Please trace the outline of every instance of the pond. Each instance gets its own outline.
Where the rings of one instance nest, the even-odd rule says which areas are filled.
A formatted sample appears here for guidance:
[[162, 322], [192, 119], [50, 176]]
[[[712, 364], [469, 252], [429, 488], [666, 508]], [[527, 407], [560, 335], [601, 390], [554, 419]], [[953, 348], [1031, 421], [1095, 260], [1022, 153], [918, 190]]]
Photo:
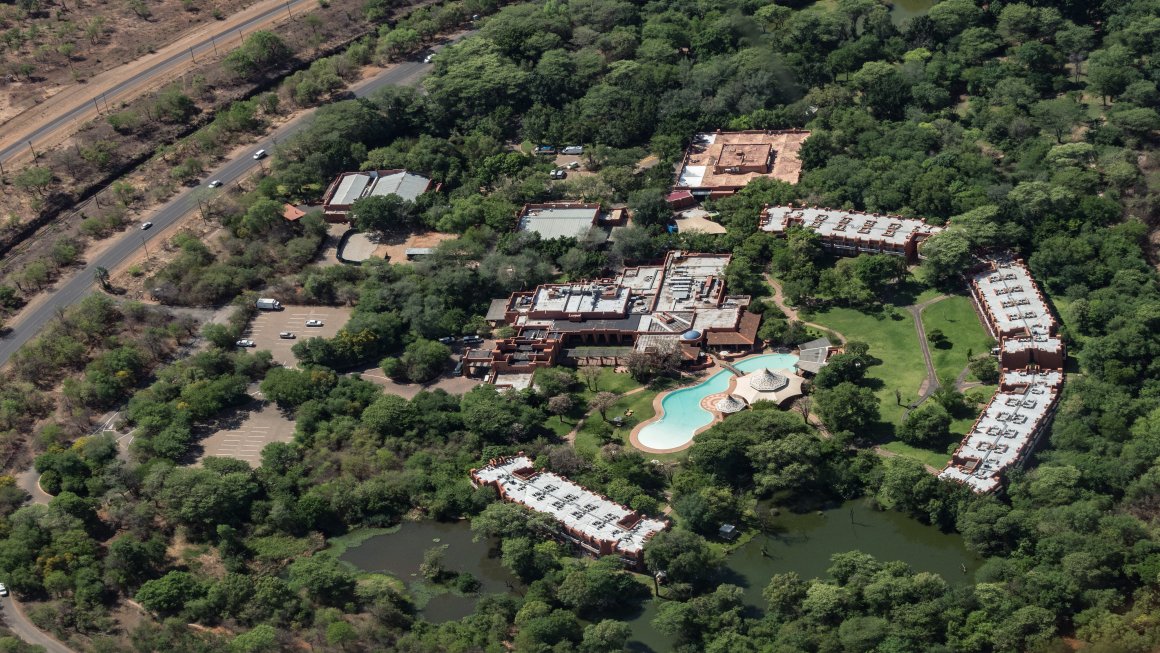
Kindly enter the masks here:
[[[663, 415], [657, 420], [644, 426], [636, 437], [642, 446], [657, 450], [672, 449], [686, 444], [692, 439], [697, 430], [713, 422], [715, 415], [701, 407], [701, 402], [706, 396], [727, 391], [733, 372], [722, 370], [694, 386], [673, 391], [663, 398], [661, 404]], [[774, 369], [791, 369], [799, 357], [789, 354], [767, 354], [747, 358], [733, 364], [735, 368], [747, 373], [765, 368]]]
[[897, 26], [902, 26], [905, 22], [914, 17], [926, 14], [935, 3], [935, 0], [893, 0], [891, 10], [891, 20]]
[[[832, 554], [855, 550], [870, 554], [881, 560], [903, 560], [915, 570], [937, 573], [951, 584], [972, 583], [974, 574], [983, 560], [968, 551], [959, 536], [945, 533], [896, 512], [875, 510], [864, 500], [855, 500], [821, 513], [796, 514], [784, 512], [773, 520], [777, 534], [757, 536], [729, 555], [726, 560], [731, 582], [742, 587], [746, 604], [756, 609], [763, 607], [762, 591], [773, 574], [794, 571], [804, 579], [825, 578]], [[658, 601], [647, 602], [642, 612], [629, 621], [633, 630], [632, 651], [669, 651], [669, 639], [649, 623], [658, 614]]]
[[[420, 615], [429, 622], [437, 623], [460, 619], [471, 614], [480, 595], [492, 593], [507, 593], [517, 581], [502, 565], [498, 557], [489, 557], [490, 544], [485, 541], [475, 542], [467, 520], [448, 523], [431, 521], [405, 522], [394, 532], [372, 536], [360, 544], [347, 549], [339, 558], [366, 572], [386, 573], [403, 580], [420, 610]], [[481, 583], [477, 595], [463, 595], [430, 586], [421, 575], [419, 569], [426, 550], [446, 544], [445, 567], [452, 573], [468, 572]]]

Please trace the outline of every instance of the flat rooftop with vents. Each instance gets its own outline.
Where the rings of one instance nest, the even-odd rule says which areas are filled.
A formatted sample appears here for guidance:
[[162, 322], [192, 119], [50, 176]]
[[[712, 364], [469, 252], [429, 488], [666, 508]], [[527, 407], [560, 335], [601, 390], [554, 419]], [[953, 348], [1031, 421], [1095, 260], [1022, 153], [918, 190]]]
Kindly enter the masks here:
[[984, 316], [986, 326], [996, 338], [1011, 336], [1038, 338], [1044, 341], [1055, 333], [1056, 322], [1028, 269], [1022, 261], [1011, 256], [1000, 256], [989, 259], [983, 269], [972, 276], [970, 282], [973, 296]]
[[820, 236], [823, 246], [840, 254], [877, 253], [887, 253], [905, 256], [913, 261], [919, 257], [918, 245], [926, 238], [941, 231], [941, 227], [930, 225], [921, 219], [907, 218], [899, 216], [814, 207], [766, 206], [761, 214], [760, 229], [769, 233], [784, 234], [789, 228], [798, 227], [813, 231]]
[[809, 131], [797, 130], [775, 131], [752, 130], [737, 132], [718, 132], [697, 134], [681, 162], [674, 192], [688, 191], [695, 197], [718, 197], [732, 194], [753, 180], [761, 177], [781, 180], [795, 185], [798, 181], [802, 166], [799, 154], [802, 144], [809, 135]]
[[667, 528], [668, 524], [658, 519], [651, 519], [555, 473], [535, 469], [534, 464], [526, 455], [490, 460], [488, 466], [470, 471], [474, 484], [494, 486], [502, 499], [551, 516], [560, 524], [562, 535], [578, 544], [593, 555], [618, 555], [635, 566], [643, 564], [643, 547], [651, 537]]
[[994, 395], [955, 452], [940, 478], [958, 481], [979, 492], [991, 492], [1000, 486], [1002, 471], [1023, 463], [1045, 429], [1057, 405], [1059, 387], [1062, 382], [1062, 373], [1056, 370], [1045, 371], [1023, 370], [1013, 373], [1004, 373], [999, 391]]

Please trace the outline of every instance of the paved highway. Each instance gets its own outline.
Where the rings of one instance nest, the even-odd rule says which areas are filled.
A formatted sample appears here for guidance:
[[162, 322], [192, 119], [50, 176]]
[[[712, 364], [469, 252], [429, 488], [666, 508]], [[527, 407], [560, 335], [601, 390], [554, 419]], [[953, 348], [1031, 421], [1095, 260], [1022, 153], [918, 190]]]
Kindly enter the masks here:
[[[0, 342], [0, 365], [6, 364], [20, 347], [40, 333], [59, 311], [78, 301], [92, 291], [94, 284], [94, 271], [99, 267], [111, 270], [135, 255], [138, 249], [160, 246], [160, 233], [197, 207], [191, 189], [186, 189], [175, 198], [141, 219], [154, 223], [150, 230], [142, 231], [135, 226], [125, 233], [114, 237], [120, 239], [100, 255], [88, 261], [84, 268], [65, 281], [59, 282], [55, 291], [18, 322], [11, 324], [12, 332]], [[262, 148], [274, 152], [276, 140], [285, 140], [302, 129], [314, 115], [313, 110], [284, 125], [257, 143], [244, 155], [208, 173], [203, 181], [220, 180], [227, 186], [235, 180], [246, 175], [262, 163], [252, 159], [252, 152]], [[415, 85], [434, 65], [415, 62], [403, 62], [357, 85], [350, 90], [357, 96], [367, 96], [387, 85]]]
[[[95, 92], [79, 93], [68, 99], [74, 105], [62, 114], [29, 132], [19, 134], [19, 140], [0, 151], [0, 162], [7, 162], [17, 154], [30, 154], [28, 142], [36, 146], [40, 141], [74, 120], [86, 118], [97, 109], [94, 102], [99, 96], [102, 107], [111, 100], [110, 106], [116, 106], [115, 98], [122, 94], [150, 83], [154, 78], [186, 61], [199, 55], [212, 55], [217, 49], [215, 40], [223, 40], [220, 46], [223, 53], [236, 47], [241, 35], [247, 34], [270, 20], [288, 12], [311, 0], [284, 0], [237, 24], [227, 24], [190, 46], [183, 47], [138, 73], [118, 83], [108, 90], [100, 90], [100, 84], [90, 83], [83, 88], [98, 87]], [[101, 75], [109, 74], [133, 66], [133, 61]], [[12, 135], [17, 116], [8, 125], [8, 135]], [[43, 104], [29, 111], [42, 110]], [[59, 98], [48, 102], [60, 102]]]

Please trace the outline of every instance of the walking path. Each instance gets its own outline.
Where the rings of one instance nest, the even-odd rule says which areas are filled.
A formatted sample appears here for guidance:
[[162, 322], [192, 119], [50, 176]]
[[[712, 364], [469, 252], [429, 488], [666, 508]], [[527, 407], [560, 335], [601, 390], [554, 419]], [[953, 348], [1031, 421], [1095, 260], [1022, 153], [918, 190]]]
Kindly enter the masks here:
[[819, 324], [802, 320], [797, 310], [786, 304], [780, 283], [767, 273], [763, 275], [765, 280], [773, 291], [772, 299], [775, 305], [785, 314], [788, 319], [798, 322], [826, 333], [833, 334], [840, 342], [840, 344], [844, 344], [849, 341], [843, 334], [837, 331]]
[[[575, 446], [575, 440], [579, 430], [580, 430], [594, 411], [590, 410], [576, 422], [573, 428], [565, 436], [565, 440], [571, 445]], [[645, 390], [648, 386], [642, 386], [628, 391], [619, 395], [619, 399], [631, 395], [636, 394]]]
[[907, 406], [907, 411], [916, 407], [923, 402], [940, 387], [940, 382], [933, 364], [928, 341], [922, 319], [922, 312], [931, 305], [948, 298], [948, 295], [940, 295], [923, 302], [905, 307], [913, 319], [920, 347], [927, 371], [927, 378], [920, 387], [919, 398]]
[[[901, 454], [884, 448], [880, 446], [875, 446], [874, 450], [876, 454], [884, 458], [900, 457]], [[937, 476], [943, 471], [925, 463], [923, 465], [926, 470], [930, 473]]]

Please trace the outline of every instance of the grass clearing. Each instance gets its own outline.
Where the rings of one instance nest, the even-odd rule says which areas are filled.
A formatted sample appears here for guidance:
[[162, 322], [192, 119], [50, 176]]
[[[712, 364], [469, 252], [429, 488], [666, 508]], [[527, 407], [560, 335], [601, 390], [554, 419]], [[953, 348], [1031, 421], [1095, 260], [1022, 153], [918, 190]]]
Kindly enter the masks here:
[[920, 387], [926, 376], [925, 363], [920, 350], [913, 319], [907, 311], [897, 310], [893, 316], [881, 317], [846, 308], [832, 308], [811, 315], [811, 320], [842, 333], [852, 340], [867, 342], [870, 355], [880, 360], [881, 364], [871, 366], [866, 376], [881, 402], [880, 408], [882, 421], [890, 425], [901, 423], [904, 407], [897, 404], [895, 392], [900, 392], [903, 405], [917, 399]]
[[[632, 415], [626, 421], [625, 427], [620, 428], [612, 427], [612, 441], [629, 447], [628, 437], [633, 427], [642, 422], [652, 418], [655, 414], [652, 404], [658, 393], [650, 389], [630, 395], [624, 396], [607, 411], [608, 417], [622, 416], [631, 409]], [[585, 454], [595, 454], [604, 443], [600, 435], [606, 424], [598, 414], [585, 422], [584, 426], [578, 431], [575, 443], [576, 450]]]
[[968, 355], [975, 356], [988, 353], [993, 341], [980, 322], [969, 297], [956, 295], [928, 306], [922, 313], [923, 324], [927, 334], [935, 330], [941, 331], [946, 338], [942, 346], [930, 346], [932, 361], [939, 378], [957, 378], [968, 363]]
[[882, 448], [902, 456], [916, 460], [924, 464], [940, 469], [944, 467], [951, 456], [944, 452], [939, 452], [927, 449], [916, 447], [900, 441], [894, 441], [883, 445]]
[[[629, 374], [615, 372], [613, 367], [600, 367], [601, 375], [595, 380], [594, 389], [589, 387], [582, 377], [579, 377], [579, 390], [573, 392], [574, 402], [572, 410], [564, 416], [564, 421], [554, 416], [545, 423], [546, 427], [559, 437], [563, 438], [575, 427], [576, 423], [588, 413], [588, 401], [598, 392], [611, 392], [622, 395], [643, 385]], [[609, 415], [617, 414], [609, 410]]]

